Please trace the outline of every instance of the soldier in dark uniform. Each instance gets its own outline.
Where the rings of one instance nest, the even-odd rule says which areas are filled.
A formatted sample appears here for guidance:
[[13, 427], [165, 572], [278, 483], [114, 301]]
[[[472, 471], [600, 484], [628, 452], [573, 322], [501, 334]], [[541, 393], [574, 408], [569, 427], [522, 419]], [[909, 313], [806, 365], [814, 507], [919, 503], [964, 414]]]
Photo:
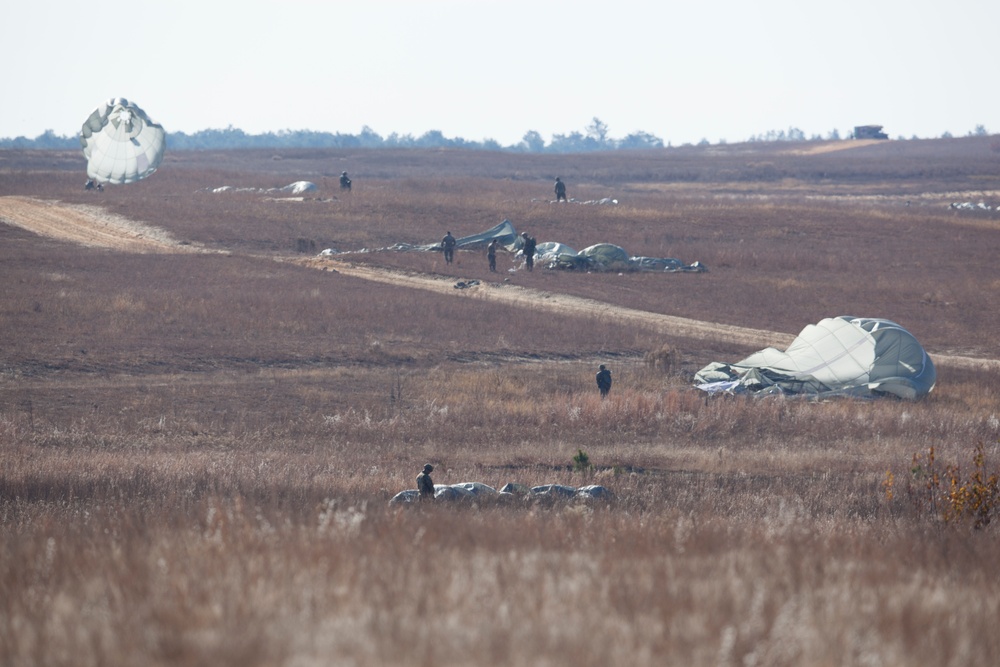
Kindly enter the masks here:
[[341, 189], [350, 191], [352, 183], [346, 171], [343, 171], [341, 175], [339, 180]]
[[434, 497], [434, 485], [430, 475], [434, 467], [430, 464], [426, 464], [423, 468], [422, 472], [416, 478], [418, 492], [420, 500], [430, 499], [431, 501]]
[[449, 230], [441, 242], [444, 253], [444, 257], [447, 264], [451, 264], [454, 256], [454, 250], [456, 246], [456, 240], [452, 235]]
[[498, 239], [493, 239], [489, 244], [487, 248], [487, 255], [489, 264], [489, 268], [490, 272], [496, 272], [496, 252], [498, 244]]
[[555, 183], [554, 189], [557, 201], [567, 201], [566, 192], [566, 185], [562, 182], [560, 177], [557, 177]]
[[522, 253], [523, 252], [526, 262], [526, 267], [529, 272], [533, 270], [533, 263], [537, 242], [533, 237], [529, 236], [527, 232], [523, 232], [522, 235], [524, 242]]
[[600, 365], [598, 373], [596, 375], [596, 382], [602, 398], [606, 398], [612, 386], [612, 379], [610, 370], [606, 369], [605, 365]]

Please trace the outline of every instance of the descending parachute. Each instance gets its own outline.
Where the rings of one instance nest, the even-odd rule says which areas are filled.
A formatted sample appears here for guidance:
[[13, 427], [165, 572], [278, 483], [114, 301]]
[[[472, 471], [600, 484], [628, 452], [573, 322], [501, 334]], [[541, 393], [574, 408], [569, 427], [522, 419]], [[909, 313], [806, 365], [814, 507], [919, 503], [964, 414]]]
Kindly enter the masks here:
[[162, 127], [152, 121], [142, 109], [124, 98], [113, 98], [96, 109], [82, 126], [80, 138], [83, 152], [88, 161], [87, 172], [89, 177], [100, 183], [126, 184], [135, 182], [153, 173], [161, 162], [164, 153], [166, 133]]

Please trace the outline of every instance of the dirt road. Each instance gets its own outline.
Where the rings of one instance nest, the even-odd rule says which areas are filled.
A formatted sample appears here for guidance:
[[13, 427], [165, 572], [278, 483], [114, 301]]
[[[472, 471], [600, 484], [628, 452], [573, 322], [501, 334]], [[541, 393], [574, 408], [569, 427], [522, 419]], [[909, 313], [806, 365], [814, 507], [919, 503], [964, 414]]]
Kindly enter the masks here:
[[[482, 284], [457, 290], [453, 279], [359, 265], [335, 257], [286, 258], [281, 260], [321, 270], [333, 270], [347, 276], [409, 288], [427, 290], [462, 298], [482, 299], [573, 316], [592, 317], [603, 316], [672, 336], [743, 344], [752, 347], [787, 347], [795, 337], [791, 334], [695, 320], [622, 307], [590, 299], [501, 284]], [[145, 253], [216, 252], [200, 247], [178, 243], [164, 230], [108, 213], [96, 207], [70, 205], [21, 197], [0, 197], [0, 221], [23, 228], [40, 235], [93, 247], [102, 247], [122, 252]], [[1000, 368], [1000, 360], [932, 354], [935, 364], [966, 368]]]
[[0, 220], [43, 236], [70, 242], [89, 247], [97, 247], [132, 253], [160, 253], [201, 252], [199, 248], [178, 243], [164, 230], [108, 213], [97, 207], [65, 205], [59, 202], [43, 201], [26, 197], [5, 196], [0, 198]]
[[454, 279], [375, 268], [327, 258], [311, 258], [302, 260], [292, 260], [299, 264], [319, 268], [331, 268], [342, 274], [373, 281], [471, 298], [476, 298], [567, 315], [607, 318], [617, 322], [639, 326], [667, 335], [705, 340], [727, 341], [754, 346], [775, 346], [786, 347], [795, 336], [776, 332], [701, 321], [616, 306], [608, 303], [580, 297], [496, 283], [484, 283], [458, 290]]

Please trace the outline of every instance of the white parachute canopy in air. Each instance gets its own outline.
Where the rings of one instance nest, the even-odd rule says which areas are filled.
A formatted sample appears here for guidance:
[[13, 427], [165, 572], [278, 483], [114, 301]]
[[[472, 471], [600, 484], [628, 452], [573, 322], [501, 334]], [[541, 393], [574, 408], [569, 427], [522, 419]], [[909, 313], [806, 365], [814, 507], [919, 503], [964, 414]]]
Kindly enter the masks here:
[[124, 98], [114, 98], [96, 108], [82, 127], [80, 138], [83, 152], [88, 161], [87, 170], [88, 177], [100, 183], [126, 184], [135, 182], [153, 173], [161, 162], [165, 149], [166, 134], [163, 128], [152, 121], [142, 109]]
[[821, 320], [818, 324], [807, 326], [784, 352], [769, 347], [733, 364], [714, 362], [701, 370], [694, 376], [698, 387], [710, 393], [725, 392], [767, 394], [801, 394], [815, 396], [845, 395], [860, 396], [894, 395], [906, 399], [918, 398], [931, 392], [936, 382], [936, 371], [930, 358], [916, 339], [900, 325], [885, 319], [843, 316]]

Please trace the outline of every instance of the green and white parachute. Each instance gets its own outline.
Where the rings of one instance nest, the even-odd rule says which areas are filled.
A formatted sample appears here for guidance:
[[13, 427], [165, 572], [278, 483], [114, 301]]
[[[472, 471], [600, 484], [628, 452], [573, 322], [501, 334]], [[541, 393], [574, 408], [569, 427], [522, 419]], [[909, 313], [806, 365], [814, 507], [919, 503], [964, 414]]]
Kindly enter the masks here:
[[139, 180], [153, 173], [162, 160], [166, 143], [166, 133], [161, 126], [153, 122], [141, 108], [124, 98], [113, 98], [94, 110], [82, 127], [80, 138], [83, 152], [88, 161], [87, 170], [88, 177], [100, 183], [128, 184]]
[[805, 328], [785, 351], [766, 348], [736, 363], [713, 362], [695, 374], [695, 384], [706, 392], [747, 393], [764, 396], [777, 394], [821, 397], [839, 395], [867, 397], [889, 395], [912, 400], [929, 394], [936, 384], [936, 372], [933, 362], [916, 338], [900, 325], [886, 319], [842, 316], [825, 319]]

